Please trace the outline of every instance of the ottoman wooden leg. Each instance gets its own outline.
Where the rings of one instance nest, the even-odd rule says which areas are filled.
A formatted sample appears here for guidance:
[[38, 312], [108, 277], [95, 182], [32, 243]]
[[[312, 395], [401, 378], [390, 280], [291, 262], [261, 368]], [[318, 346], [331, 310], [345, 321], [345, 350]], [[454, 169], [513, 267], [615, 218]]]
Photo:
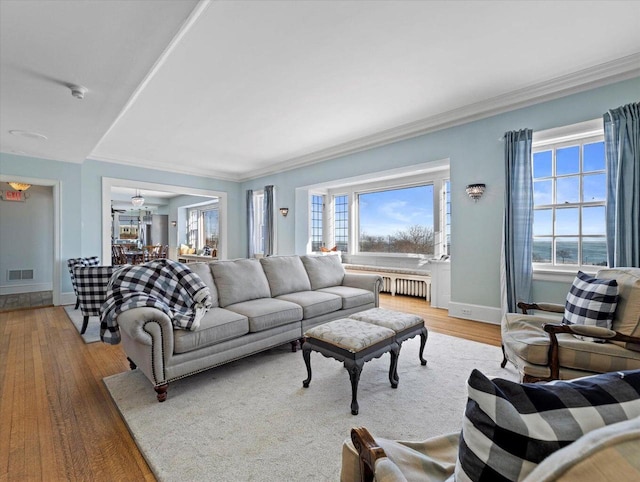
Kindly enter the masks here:
[[428, 335], [427, 329], [423, 327], [420, 334], [421, 339], [419, 355], [419, 358], [421, 362], [421, 365], [425, 366], [427, 364], [427, 360], [423, 357], [423, 353], [426, 343]]
[[391, 357], [389, 372], [389, 378], [392, 388], [397, 388], [399, 380], [399, 377], [397, 371], [397, 367], [399, 356], [400, 349], [400, 345], [395, 345], [398, 347], [390, 349], [390, 359]]
[[302, 348], [303, 352], [303, 356], [305, 363], [307, 371], [308, 376], [303, 382], [303, 387], [308, 388], [312, 377], [312, 373], [311, 369], [310, 358], [311, 348], [308, 343], [305, 343]]
[[360, 376], [362, 369], [362, 363], [356, 361], [355, 363], [347, 359], [344, 363], [345, 367], [349, 373], [352, 389], [352, 394], [351, 411], [352, 415], [357, 415], [359, 411], [359, 406], [357, 400], [357, 390]]

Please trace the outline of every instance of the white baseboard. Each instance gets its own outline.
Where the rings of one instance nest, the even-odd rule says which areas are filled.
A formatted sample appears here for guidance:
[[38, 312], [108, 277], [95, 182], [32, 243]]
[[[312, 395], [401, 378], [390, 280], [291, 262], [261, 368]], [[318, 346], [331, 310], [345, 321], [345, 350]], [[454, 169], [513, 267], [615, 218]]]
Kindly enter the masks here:
[[50, 281], [49, 283], [27, 284], [22, 285], [2, 286], [0, 288], [0, 295], [6, 295], [27, 293], [45, 291], [53, 291], [53, 285]]
[[75, 304], [76, 300], [76, 296], [74, 292], [66, 292], [60, 294], [60, 299], [59, 301], [60, 305], [66, 305]]
[[502, 316], [502, 312], [500, 308], [491, 307], [480, 305], [453, 302], [449, 302], [449, 316], [499, 325], [501, 322]]

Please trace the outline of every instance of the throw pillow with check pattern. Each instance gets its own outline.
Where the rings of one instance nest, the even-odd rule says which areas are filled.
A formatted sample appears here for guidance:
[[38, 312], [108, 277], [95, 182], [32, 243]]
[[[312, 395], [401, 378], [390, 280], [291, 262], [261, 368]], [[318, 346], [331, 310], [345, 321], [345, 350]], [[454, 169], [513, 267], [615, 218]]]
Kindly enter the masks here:
[[613, 372], [566, 381], [555, 381], [544, 384], [518, 383], [501, 379], [491, 380], [475, 369], [468, 380], [468, 400], [463, 422], [455, 474], [455, 482], [499, 482], [523, 480], [540, 462], [552, 453], [572, 443], [586, 433], [601, 427], [640, 416], [640, 370]]
[[[611, 327], [618, 299], [618, 287], [616, 279], [597, 279], [579, 271], [566, 298], [565, 309], [563, 323], [570, 324], [578, 324], [601, 327], [610, 329]], [[578, 338], [588, 341], [605, 342], [602, 340], [575, 335]]]

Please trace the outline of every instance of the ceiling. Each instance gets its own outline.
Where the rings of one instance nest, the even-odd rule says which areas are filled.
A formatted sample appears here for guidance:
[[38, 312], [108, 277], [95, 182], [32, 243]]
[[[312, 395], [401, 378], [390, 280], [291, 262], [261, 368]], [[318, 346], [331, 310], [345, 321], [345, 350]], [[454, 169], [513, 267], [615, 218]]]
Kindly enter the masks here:
[[[640, 1], [329, 1], [221, 1], [167, 0], [152, 2], [129, 0], [1, 0], [0, 5], [0, 152], [80, 163], [87, 158], [239, 181], [296, 167], [578, 91], [640, 75]], [[72, 83], [87, 88], [84, 101], [71, 97]]]

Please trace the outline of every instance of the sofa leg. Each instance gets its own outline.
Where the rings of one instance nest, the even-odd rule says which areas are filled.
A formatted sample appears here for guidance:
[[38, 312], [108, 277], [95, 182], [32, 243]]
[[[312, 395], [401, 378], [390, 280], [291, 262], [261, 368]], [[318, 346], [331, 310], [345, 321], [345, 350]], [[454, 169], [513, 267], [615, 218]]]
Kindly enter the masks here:
[[129, 361], [129, 365], [131, 370], [135, 370], [137, 367], [137, 366], [128, 356], [127, 359]]
[[167, 396], [168, 384], [164, 384], [159, 386], [154, 387], [154, 391], [155, 390], [157, 394], [157, 398], [159, 402], [163, 402], [166, 400]]
[[504, 344], [501, 345], [503, 356], [503, 360], [501, 363], [501, 368], [505, 368], [507, 361], [507, 359], [505, 351]]
[[291, 350], [294, 354], [300, 346], [300, 342], [299, 340], [295, 340], [289, 343], [291, 343]]

